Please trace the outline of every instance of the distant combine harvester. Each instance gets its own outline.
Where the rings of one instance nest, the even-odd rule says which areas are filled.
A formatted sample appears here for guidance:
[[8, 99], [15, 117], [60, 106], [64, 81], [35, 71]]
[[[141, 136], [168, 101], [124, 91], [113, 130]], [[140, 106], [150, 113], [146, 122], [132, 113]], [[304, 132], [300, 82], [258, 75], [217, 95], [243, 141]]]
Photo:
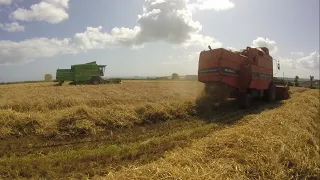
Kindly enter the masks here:
[[60, 86], [66, 81], [72, 81], [68, 84], [70, 85], [87, 84], [97, 85], [102, 84], [108, 84], [112, 83], [113, 84], [117, 84], [121, 83], [121, 79], [110, 79], [106, 80], [102, 78], [104, 75], [104, 73], [106, 65], [97, 65], [96, 61], [88, 62], [90, 63], [72, 65], [70, 69], [57, 69], [56, 74], [56, 78], [55, 82], [59, 82], [58, 85]]

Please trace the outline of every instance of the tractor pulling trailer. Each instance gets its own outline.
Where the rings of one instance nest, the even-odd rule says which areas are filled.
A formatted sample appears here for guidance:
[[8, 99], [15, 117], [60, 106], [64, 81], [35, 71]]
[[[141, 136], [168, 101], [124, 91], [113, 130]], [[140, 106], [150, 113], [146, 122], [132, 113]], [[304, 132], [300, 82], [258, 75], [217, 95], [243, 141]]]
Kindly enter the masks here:
[[[213, 93], [209, 90], [218, 84], [227, 86], [227, 87], [232, 89], [229, 98], [237, 98], [239, 104], [241, 108], [246, 108], [250, 107], [252, 98], [262, 98], [269, 102], [277, 100], [289, 99], [289, 87], [285, 85], [283, 86], [277, 86], [273, 79], [273, 58], [270, 56], [268, 48], [264, 47], [254, 48], [248, 47], [242, 50], [234, 52], [223, 48], [211, 49], [209, 45], [209, 50], [200, 52], [198, 70], [198, 81], [204, 83], [206, 93]], [[278, 69], [280, 68], [278, 64]]]
[[106, 65], [97, 65], [96, 61], [95, 61], [83, 64], [72, 65], [70, 69], [57, 69], [56, 74], [56, 80], [54, 81], [59, 82], [60, 87], [65, 81], [72, 81], [68, 84], [72, 85], [83, 84], [91, 84], [95, 85], [102, 84], [107, 84], [112, 83], [117, 84], [121, 83], [121, 79], [110, 79], [106, 80], [101, 77], [104, 76], [104, 73]]

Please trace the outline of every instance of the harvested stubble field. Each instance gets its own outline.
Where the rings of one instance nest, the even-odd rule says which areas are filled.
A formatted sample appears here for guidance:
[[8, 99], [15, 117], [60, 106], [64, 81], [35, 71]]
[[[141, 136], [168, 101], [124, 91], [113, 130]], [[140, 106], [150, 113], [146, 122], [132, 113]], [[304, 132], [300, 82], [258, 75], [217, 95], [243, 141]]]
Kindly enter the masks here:
[[0, 86], [0, 179], [83, 179], [87, 178], [98, 179], [285, 179], [320, 179], [320, 137], [319, 90], [301, 89], [292, 89], [292, 98], [285, 101], [268, 104], [256, 101], [253, 108], [246, 110], [238, 110], [233, 100], [211, 109], [203, 115], [199, 108], [202, 101], [197, 100], [204, 86], [196, 82], [125, 81], [122, 85], [81, 86], [68, 86], [56, 87], [49, 83], [5, 85]]

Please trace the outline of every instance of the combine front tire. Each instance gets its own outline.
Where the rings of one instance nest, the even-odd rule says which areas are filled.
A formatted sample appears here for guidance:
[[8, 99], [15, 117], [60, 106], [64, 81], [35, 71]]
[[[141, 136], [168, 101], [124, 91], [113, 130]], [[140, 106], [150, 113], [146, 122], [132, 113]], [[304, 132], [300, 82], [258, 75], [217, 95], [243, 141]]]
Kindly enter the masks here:
[[76, 85], [76, 82], [73, 81], [68, 84], [70, 85]]
[[240, 108], [245, 109], [249, 108], [250, 106], [251, 108], [252, 99], [251, 95], [247, 93], [244, 94], [238, 97], [238, 101]]
[[63, 81], [59, 81], [58, 86], [63, 86], [61, 85], [65, 82]]
[[267, 90], [264, 91], [264, 98], [267, 102], [271, 102], [275, 100], [276, 98], [276, 86], [274, 82], [271, 82]]
[[100, 83], [98, 79], [94, 79], [93, 82], [94, 86], [95, 85], [101, 84]]
[[94, 85], [98, 85], [102, 83], [100, 78], [98, 77], [93, 77], [92, 80], [92, 84]]

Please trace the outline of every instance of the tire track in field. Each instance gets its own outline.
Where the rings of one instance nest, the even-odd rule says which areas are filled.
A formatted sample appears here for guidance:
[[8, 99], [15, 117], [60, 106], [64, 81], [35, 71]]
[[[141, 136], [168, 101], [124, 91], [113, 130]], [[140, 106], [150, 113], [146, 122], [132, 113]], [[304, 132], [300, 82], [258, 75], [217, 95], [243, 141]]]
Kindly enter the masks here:
[[[221, 107], [214, 110], [215, 114], [205, 120], [208, 122], [205, 124], [212, 123], [217, 123], [221, 126], [214, 129], [219, 130], [227, 125], [231, 124], [237, 120], [241, 119], [244, 115], [251, 114], [260, 111], [258, 110], [270, 106], [274, 104], [263, 104], [265, 105], [254, 104], [257, 106], [253, 106], [248, 109], [239, 109], [235, 107]], [[130, 129], [125, 129], [114, 133], [116, 134], [113, 135], [114, 139], [106, 134], [102, 134], [101, 136], [97, 136], [98, 138], [91, 139], [83, 141], [78, 141], [63, 143], [55, 143], [53, 140], [53, 144], [27, 147], [21, 147], [10, 149], [15, 150], [21, 149], [21, 151], [26, 151], [26, 149], [30, 150], [37, 149], [56, 148], [54, 147], [71, 146], [93, 143], [114, 143], [121, 142], [121, 136], [119, 137], [116, 135], [123, 134], [127, 134], [133, 137], [136, 135], [129, 133], [133, 131]], [[155, 125], [153, 124], [145, 125], [144, 127], [138, 126], [134, 127], [134, 129], [141, 128], [148, 129], [149, 133], [141, 134], [142, 131], [134, 132], [141, 135], [143, 136], [127, 140], [126, 143], [142, 141], [151, 137], [149, 136], [163, 136], [164, 133], [166, 133], [165, 130], [161, 129], [157, 132], [157, 128], [163, 126], [167, 122], [160, 122]], [[198, 126], [202, 124], [198, 124], [184, 120], [178, 121], [180, 120], [174, 120], [179, 123], [174, 125], [170, 127], [170, 131], [175, 132], [179, 129], [186, 130], [194, 126]], [[188, 123], [186, 127], [186, 122]]]
[[[51, 148], [65, 147], [72, 146], [88, 144], [94, 143], [95, 144], [107, 143], [110, 144], [120, 144], [126, 143], [130, 143], [139, 141], [143, 141], [152, 137], [158, 137], [162, 136], [167, 133], [169, 133], [165, 131], [169, 131], [170, 133], [175, 132], [180, 129], [180, 131], [186, 130], [194, 128], [198, 126], [202, 126], [209, 123], [216, 123], [220, 125], [213, 130], [219, 130], [223, 128], [227, 125], [230, 125], [236, 121], [240, 119], [245, 115], [249, 114], [253, 114], [257, 112], [261, 109], [275, 105], [273, 104], [263, 104], [262, 106], [258, 104], [253, 104], [255, 105], [248, 109], [239, 109], [235, 106], [228, 106], [220, 107], [214, 110], [214, 114], [210, 117], [206, 119], [206, 123], [201, 125], [201, 122], [194, 122], [186, 120], [174, 120], [179, 124], [173, 124], [170, 128], [165, 130], [161, 128], [161, 126], [165, 126], [167, 122], [161, 122], [154, 125], [154, 124], [145, 125], [144, 127], [138, 126], [132, 128], [134, 129], [127, 129], [121, 130], [117, 132], [111, 137], [105, 134], [105, 133], [99, 136], [93, 137], [93, 139], [77, 141], [70, 142], [64, 143], [57, 143], [54, 141], [50, 141], [54, 143], [48, 145], [47, 141], [46, 143], [47, 145], [29, 146], [24, 146], [10, 149], [11, 151], [20, 152], [26, 152], [26, 150], [32, 151], [33, 150], [37, 150]], [[147, 133], [143, 133], [136, 128], [149, 129]], [[133, 137], [132, 139], [122, 139], [127, 135]], [[136, 130], [135, 134], [131, 134], [132, 130]], [[160, 127], [160, 129], [161, 130], [156, 129]]]
[[[153, 137], [161, 137], [171, 133], [177, 132], [186, 129], [190, 129], [199, 127], [204, 123], [200, 121], [188, 120], [172, 120], [169, 122], [160, 122], [156, 124], [150, 124], [144, 127], [138, 126], [131, 128], [123, 129], [117, 132], [113, 132], [113, 136], [107, 135], [110, 133], [102, 133], [98, 135], [86, 138], [89, 140], [84, 140], [69, 142], [62, 143], [58, 142], [60, 140], [50, 140], [50, 142], [46, 142], [46, 141], [42, 139], [44, 145], [40, 145], [30, 146], [26, 143], [18, 147], [8, 147], [7, 151], [11, 150], [11, 153], [16, 152], [14, 153], [21, 152], [26, 152], [33, 153], [30, 151], [35, 151], [43, 149], [66, 147], [70, 146], [74, 147], [78, 145], [95, 144], [93, 145], [106, 144], [124, 144], [142, 141], [146, 140]], [[22, 142], [15, 142], [15, 144], [20, 143], [24, 143]], [[10, 143], [11, 145], [14, 143]]]
[[[104, 175], [112, 170], [119, 169], [116, 167], [126, 167], [135, 164], [144, 164], [152, 162], [162, 157], [165, 153], [178, 147], [182, 148], [187, 147], [193, 142], [206, 136], [212, 132], [222, 130], [228, 126], [246, 122], [233, 123], [240, 119], [247, 114], [257, 113], [264, 109], [274, 105], [265, 105], [261, 106], [255, 106], [246, 110], [235, 109], [231, 107], [219, 108], [214, 111], [218, 112], [205, 121], [198, 120], [194, 123], [183, 120], [170, 120], [176, 122], [171, 126], [170, 122], [164, 122], [148, 125], [145, 127], [152, 127], [148, 132], [139, 137], [139, 131], [137, 126], [131, 130], [138, 130], [130, 134], [130, 128], [124, 137], [128, 135], [134, 137], [126, 142], [125, 139], [104, 139], [90, 140], [82, 142], [60, 143], [49, 145], [29, 147], [19, 147], [16, 152], [12, 152], [13, 156], [9, 154], [5, 154], [0, 160], [0, 166], [4, 166], [0, 171], [7, 172], [7, 177], [13, 177], [17, 169], [32, 169], [33, 174], [41, 174], [41, 172], [48, 172], [59, 175], [64, 175], [64, 178], [77, 174], [81, 176], [93, 175], [97, 174]], [[116, 148], [114, 152], [107, 150], [110, 148]], [[32, 161], [28, 158], [32, 157]], [[16, 168], [12, 169], [13, 165]]]

